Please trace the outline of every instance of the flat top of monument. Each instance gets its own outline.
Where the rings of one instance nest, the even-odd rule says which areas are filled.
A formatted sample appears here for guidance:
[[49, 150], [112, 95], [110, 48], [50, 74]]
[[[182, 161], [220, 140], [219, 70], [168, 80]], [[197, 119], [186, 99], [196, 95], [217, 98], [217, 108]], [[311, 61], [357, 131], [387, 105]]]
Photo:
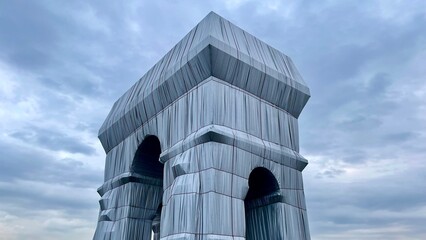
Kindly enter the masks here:
[[[244, 63], [265, 73], [279, 81], [303, 95], [298, 102], [300, 107], [294, 111], [294, 115], [297, 117], [310, 95], [309, 89], [290, 58], [281, 52], [243, 30], [226, 19], [211, 11], [181, 40], [162, 58], [149, 70], [122, 96], [117, 100], [99, 132], [103, 132], [122, 117], [156, 89], [163, 85], [170, 77], [179, 72], [179, 70], [193, 58], [202, 52], [208, 46], [212, 46], [220, 51], [233, 57]], [[196, 67], [186, 72], [179, 74], [184, 74], [188, 78], [201, 78], [206, 79], [206, 74], [212, 74], [212, 68], [210, 60], [200, 61]], [[192, 81], [180, 76], [173, 81], [179, 81], [178, 85], [182, 85], [181, 81]], [[261, 79], [250, 78], [245, 81], [258, 81]], [[217, 59], [215, 63], [222, 64], [222, 59]], [[280, 103], [273, 102], [273, 104], [280, 105]], [[220, 71], [227, 71], [226, 68]]]
[[208, 37], [212, 37], [237, 50], [239, 53], [246, 54], [250, 57], [281, 73], [283, 73], [295, 81], [306, 86], [306, 84], [303, 79], [294, 66], [291, 59], [286, 55], [280, 51], [262, 41], [216, 13], [211, 11], [199, 22], [183, 40], [194, 31], [198, 31], [200, 37], [191, 39], [193, 41], [201, 41]]

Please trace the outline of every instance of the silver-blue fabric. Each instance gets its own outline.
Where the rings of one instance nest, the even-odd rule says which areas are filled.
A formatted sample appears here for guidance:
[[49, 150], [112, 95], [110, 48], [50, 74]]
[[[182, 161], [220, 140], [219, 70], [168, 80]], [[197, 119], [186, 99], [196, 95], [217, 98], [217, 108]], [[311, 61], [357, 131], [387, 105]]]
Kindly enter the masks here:
[[[290, 58], [214, 13], [212, 11], [115, 103], [99, 132], [99, 138], [106, 152], [105, 183], [97, 190], [101, 196], [99, 219], [94, 239], [151, 239], [153, 229], [155, 239], [169, 240], [182, 239], [310, 239], [303, 186], [302, 171], [309, 162], [299, 154], [298, 118], [310, 96], [309, 90]], [[160, 162], [164, 165], [163, 178], [156, 178], [134, 170], [135, 153], [145, 138], [152, 135], [157, 136], [161, 146]], [[279, 187], [272, 193], [250, 201], [246, 199], [251, 173], [259, 167], [271, 172]]]

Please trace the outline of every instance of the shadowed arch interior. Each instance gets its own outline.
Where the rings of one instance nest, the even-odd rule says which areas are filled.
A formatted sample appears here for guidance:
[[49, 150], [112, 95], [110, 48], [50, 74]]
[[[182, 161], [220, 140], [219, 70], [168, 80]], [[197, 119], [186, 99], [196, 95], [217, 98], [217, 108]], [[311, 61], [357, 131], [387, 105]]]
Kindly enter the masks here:
[[245, 201], [247, 201], [263, 197], [279, 191], [279, 185], [276, 179], [272, 173], [268, 170], [267, 169], [262, 167], [259, 167], [254, 169], [251, 173], [249, 177], [249, 190], [246, 196]]
[[153, 135], [147, 135], [140, 145], [137, 150], [132, 164], [132, 169], [134, 172], [145, 176], [163, 179], [163, 164], [159, 160], [161, 152], [161, 147], [159, 139]]
[[260, 240], [283, 239], [283, 237], [278, 229], [279, 229], [277, 223], [281, 222], [277, 219], [280, 217], [277, 205], [280, 201], [281, 197], [279, 193], [279, 185], [274, 175], [267, 169], [262, 167], [258, 167], [253, 170], [249, 176], [249, 189], [244, 201], [245, 205], [246, 229], [246, 240]]

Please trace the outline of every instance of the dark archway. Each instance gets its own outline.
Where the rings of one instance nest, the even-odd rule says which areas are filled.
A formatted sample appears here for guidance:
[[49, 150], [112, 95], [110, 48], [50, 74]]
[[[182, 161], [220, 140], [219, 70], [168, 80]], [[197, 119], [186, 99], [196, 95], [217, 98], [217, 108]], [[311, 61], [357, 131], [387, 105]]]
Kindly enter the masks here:
[[140, 145], [137, 150], [132, 164], [132, 171], [141, 175], [154, 178], [158, 178], [163, 179], [163, 164], [159, 160], [161, 152], [161, 147], [159, 139], [153, 135], [147, 135]]
[[[139, 146], [136, 152], [132, 163], [131, 170], [133, 172], [143, 176], [139, 182], [145, 186], [149, 186], [150, 190], [148, 191], [153, 195], [139, 196], [142, 198], [149, 198], [143, 202], [145, 202], [144, 206], [146, 209], [147, 216], [145, 216], [147, 220], [151, 221], [151, 228], [149, 231], [150, 239], [159, 239], [160, 235], [161, 210], [162, 206], [163, 184], [163, 175], [164, 165], [160, 162], [161, 146], [159, 139], [154, 135], [147, 135]], [[153, 208], [157, 211], [152, 212]]]
[[245, 206], [246, 234], [246, 240], [271, 240], [280, 239], [276, 234], [276, 226], [273, 224], [277, 222], [275, 218], [278, 217], [275, 204], [280, 201], [279, 185], [274, 175], [267, 169], [262, 167], [258, 167], [253, 170], [250, 175], [248, 180], [249, 188], [248, 192], [244, 201]]
[[264, 197], [265, 196], [272, 194], [278, 191], [279, 191], [279, 185], [273, 174], [268, 170], [267, 169], [262, 167], [259, 167], [254, 169], [251, 173], [249, 177], [249, 190], [246, 196], [245, 200], [246, 202], [252, 200]]

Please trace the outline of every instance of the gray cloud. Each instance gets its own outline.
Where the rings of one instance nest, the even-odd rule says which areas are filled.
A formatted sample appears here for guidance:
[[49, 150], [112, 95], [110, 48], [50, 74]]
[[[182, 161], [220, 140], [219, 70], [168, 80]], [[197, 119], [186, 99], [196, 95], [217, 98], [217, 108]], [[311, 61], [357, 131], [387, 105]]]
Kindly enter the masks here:
[[335, 178], [335, 177], [340, 175], [346, 172], [345, 171], [345, 170], [337, 168], [331, 167], [329, 168], [324, 170], [318, 173], [317, 173], [316, 177], [319, 178], [327, 177], [328, 178]]
[[72, 159], [57, 159], [31, 146], [17, 145], [0, 141], [1, 156], [0, 161], [2, 168], [0, 168], [0, 181], [6, 182], [19, 180], [36, 181], [47, 183], [59, 183], [74, 187], [93, 188], [97, 188], [102, 179], [102, 173], [91, 169], [84, 166], [82, 162]]
[[318, 236], [326, 234], [333, 234], [338, 235], [343, 232], [353, 229], [369, 229], [392, 228], [392, 226], [410, 226], [419, 233], [423, 222], [426, 221], [426, 217], [420, 213], [415, 215], [416, 209], [426, 208], [426, 193], [421, 190], [423, 182], [426, 180], [424, 174], [425, 168], [417, 169], [408, 169], [400, 173], [372, 179], [368, 180], [360, 180], [348, 183], [326, 181], [322, 183], [322, 188], [318, 189], [313, 189], [306, 193], [308, 198], [316, 201], [308, 201], [309, 217], [310, 221], [317, 224], [310, 224], [314, 234], [318, 232]]
[[[88, 238], [92, 233], [96, 220], [97, 201], [99, 197], [96, 193], [96, 189], [102, 181], [102, 173], [91, 168], [80, 161], [69, 159], [61, 159], [46, 153], [32, 146], [24, 144], [20, 145], [0, 141], [0, 196], [0, 225], [8, 230], [5, 233], [2, 229], [2, 236], [11, 239], [26, 239], [31, 238], [58, 239]], [[51, 231], [59, 228], [63, 231], [59, 234]], [[53, 222], [46, 225], [49, 220]]]
[[57, 151], [63, 150], [71, 153], [94, 154], [95, 150], [91, 147], [86, 144], [82, 143], [80, 139], [74, 138], [66, 135], [66, 134], [49, 129], [45, 129], [33, 126], [27, 128], [22, 131], [15, 132], [9, 135], [12, 137], [20, 140], [25, 143], [35, 145], [52, 150]]
[[[7, 60], [22, 69], [37, 70], [47, 66], [52, 63], [51, 54], [51, 50], [55, 49], [56, 43], [61, 40], [57, 30], [54, 26], [54, 23], [60, 24], [60, 19], [42, 5], [18, 0], [7, 4], [2, 5], [0, 17], [2, 30], [2, 37], [0, 41], [0, 48], [3, 56], [3, 60]], [[19, 12], [19, 18], [16, 17]]]

